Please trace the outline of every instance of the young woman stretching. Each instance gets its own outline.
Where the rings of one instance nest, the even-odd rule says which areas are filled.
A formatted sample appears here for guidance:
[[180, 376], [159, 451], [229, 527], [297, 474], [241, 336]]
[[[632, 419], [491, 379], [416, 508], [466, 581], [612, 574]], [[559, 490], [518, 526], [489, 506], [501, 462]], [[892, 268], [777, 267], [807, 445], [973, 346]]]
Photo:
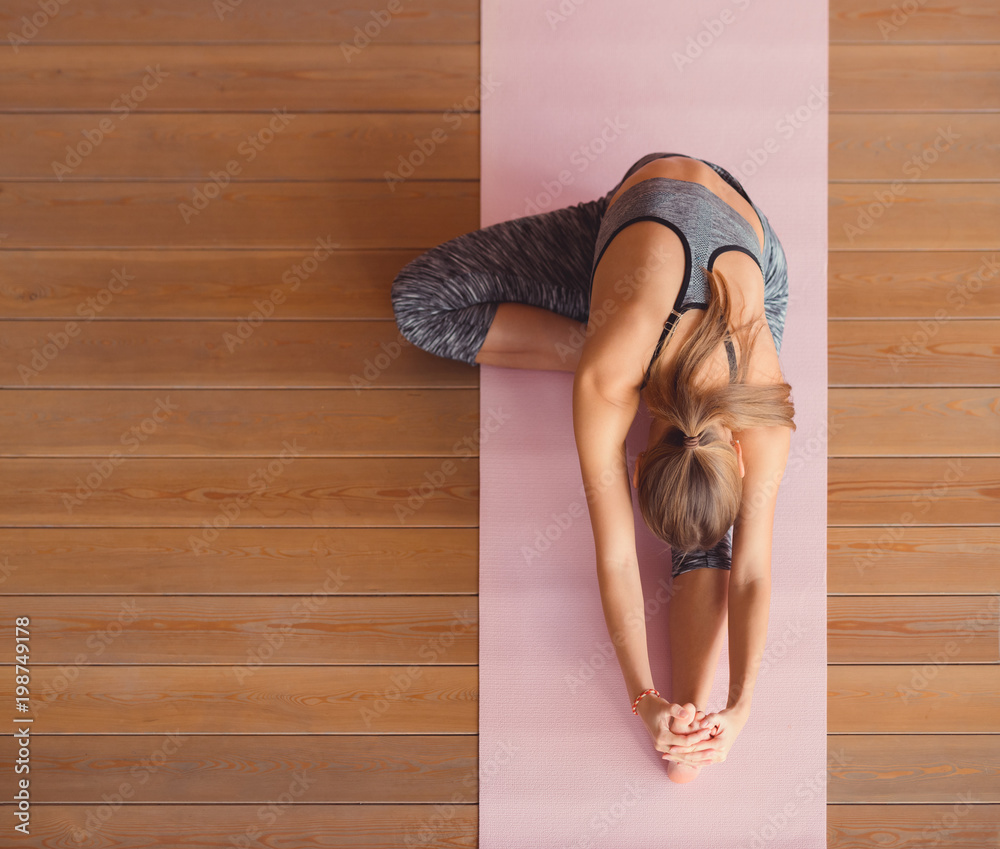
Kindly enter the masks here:
[[[757, 670], [766, 640], [770, 595], [771, 539], [776, 498], [788, 455], [795, 410], [778, 359], [789, 297], [785, 253], [766, 217], [729, 172], [714, 163], [674, 153], [650, 153], [633, 164], [616, 187], [600, 199], [488, 226], [435, 247], [401, 269], [390, 294], [402, 336], [426, 351], [470, 364], [572, 371], [574, 431], [594, 535], [603, 609], [634, 712], [642, 718], [674, 782], [692, 781], [703, 765], [723, 761], [748, 720]], [[638, 455], [632, 477], [645, 525], [672, 550], [672, 594], [669, 619], [672, 676], [671, 703], [654, 690], [648, 656], [625, 441], [642, 397], [653, 418], [646, 449]], [[707, 715], [701, 710], [708, 698], [728, 625], [730, 683], [726, 708]]]

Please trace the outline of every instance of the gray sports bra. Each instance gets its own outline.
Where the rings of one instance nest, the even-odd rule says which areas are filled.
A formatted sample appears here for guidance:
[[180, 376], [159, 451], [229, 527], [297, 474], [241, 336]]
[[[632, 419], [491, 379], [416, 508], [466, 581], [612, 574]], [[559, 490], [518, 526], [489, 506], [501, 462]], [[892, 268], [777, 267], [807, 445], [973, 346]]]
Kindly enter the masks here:
[[[591, 276], [591, 288], [598, 263], [614, 237], [626, 227], [636, 221], [651, 220], [663, 223], [678, 235], [685, 252], [685, 270], [679, 292], [644, 377], [640, 391], [647, 384], [652, 366], [678, 317], [691, 308], [707, 309], [710, 292], [704, 268], [711, 270], [717, 257], [726, 251], [737, 250], [749, 255], [763, 271], [761, 246], [754, 228], [742, 215], [702, 184], [666, 178], [654, 177], [635, 184], [621, 194], [602, 219], [596, 244]], [[674, 153], [652, 153], [638, 160], [605, 198], [608, 202], [625, 180], [641, 167], [656, 159], [685, 155]], [[711, 167], [747, 200], [757, 213], [756, 207], [737, 180], [719, 166], [704, 160], [698, 160]], [[736, 358], [731, 339], [725, 341], [730, 368], [730, 380], [736, 375]]]

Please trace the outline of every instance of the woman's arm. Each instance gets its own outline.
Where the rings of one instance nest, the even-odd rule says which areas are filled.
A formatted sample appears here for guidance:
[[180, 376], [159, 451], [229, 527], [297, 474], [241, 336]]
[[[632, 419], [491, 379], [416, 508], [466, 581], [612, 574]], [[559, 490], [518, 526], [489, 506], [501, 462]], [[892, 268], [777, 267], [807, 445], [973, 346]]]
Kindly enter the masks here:
[[778, 489], [787, 458], [790, 442], [790, 429], [783, 427], [747, 429], [739, 437], [746, 454], [741, 511], [734, 527], [728, 610], [730, 684], [727, 707], [749, 712], [757, 674], [764, 654], [768, 625], [771, 588], [770, 571], [773, 522]]
[[635, 547], [634, 514], [626, 464], [625, 439], [638, 407], [638, 390], [633, 390], [634, 400], [623, 390], [609, 390], [595, 370], [578, 369], [574, 378], [573, 395], [574, 430], [595, 541], [597, 571], [605, 619], [625, 680], [629, 704], [642, 691], [653, 686], [646, 640], [644, 602]]
[[[744, 457], [745, 471], [740, 511], [734, 526], [729, 591], [729, 646], [730, 684], [727, 708], [738, 708], [748, 714], [758, 671], [764, 654], [769, 619], [772, 534], [777, 496], [789, 453], [791, 430], [787, 426], [749, 428], [734, 435], [739, 438]], [[747, 381], [756, 384], [784, 382], [772, 335], [766, 323], [758, 335], [751, 357]], [[761, 301], [754, 305], [764, 311]]]

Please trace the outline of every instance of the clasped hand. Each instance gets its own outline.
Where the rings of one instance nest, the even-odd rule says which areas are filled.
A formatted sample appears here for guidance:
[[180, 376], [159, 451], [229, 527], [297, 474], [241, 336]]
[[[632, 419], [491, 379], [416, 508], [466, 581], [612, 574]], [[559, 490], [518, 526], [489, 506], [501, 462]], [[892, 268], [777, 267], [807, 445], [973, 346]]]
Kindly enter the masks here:
[[[641, 701], [638, 709], [658, 751], [663, 753], [663, 759], [693, 766], [701, 766], [724, 761], [737, 737], [747, 722], [747, 711], [737, 708], [729, 708], [708, 714], [696, 709], [695, 705], [688, 703], [684, 705], [672, 703], [651, 694]], [[643, 702], [650, 702], [644, 710]]]

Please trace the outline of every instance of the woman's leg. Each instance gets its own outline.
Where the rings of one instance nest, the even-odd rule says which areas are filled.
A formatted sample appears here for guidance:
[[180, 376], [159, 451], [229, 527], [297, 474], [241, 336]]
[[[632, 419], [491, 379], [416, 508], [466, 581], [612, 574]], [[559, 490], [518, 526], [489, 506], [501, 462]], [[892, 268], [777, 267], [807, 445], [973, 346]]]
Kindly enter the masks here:
[[482, 363], [512, 367], [576, 369], [572, 351], [567, 353], [561, 343], [585, 326], [589, 314], [590, 276], [597, 236], [606, 205], [606, 197], [555, 210], [502, 222], [457, 237], [430, 250], [406, 265], [396, 277], [390, 289], [394, 311], [401, 334], [419, 348], [437, 355], [473, 364]]
[[[674, 594], [669, 605], [669, 633], [671, 648], [671, 690], [670, 701], [681, 704], [693, 703], [699, 711], [709, 712], [706, 703], [710, 696], [723, 643], [727, 636], [729, 570], [713, 568], [696, 568], [673, 577]], [[701, 768], [669, 762], [667, 772], [672, 781], [682, 783], [695, 779]], [[691, 724], [674, 722], [673, 729], [682, 732], [689, 730]]]

